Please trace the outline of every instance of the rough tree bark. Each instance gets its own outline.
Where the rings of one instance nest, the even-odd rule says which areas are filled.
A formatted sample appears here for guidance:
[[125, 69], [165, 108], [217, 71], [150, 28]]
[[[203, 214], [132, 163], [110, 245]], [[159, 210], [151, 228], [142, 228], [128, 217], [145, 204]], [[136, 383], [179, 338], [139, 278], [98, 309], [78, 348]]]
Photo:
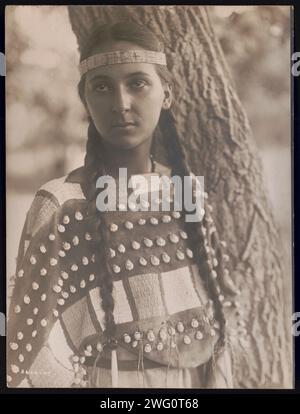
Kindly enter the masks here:
[[168, 47], [166, 51], [175, 82], [175, 113], [180, 134], [194, 174], [204, 175], [206, 189], [210, 194], [217, 226], [221, 235], [228, 243], [228, 247], [235, 268], [232, 277], [243, 293], [239, 299], [248, 333], [238, 331], [236, 337], [235, 386], [245, 388], [291, 387], [291, 356], [290, 309], [286, 310], [287, 306], [283, 285], [289, 282], [281, 254], [281, 244], [269, 205], [262, 179], [262, 169], [245, 113], [230, 82], [230, 77], [222, 51], [210, 21], [208, 8], [203, 6], [74, 6], [69, 8], [69, 15], [73, 29], [83, 40], [93, 25], [127, 19], [145, 24], [156, 33], [162, 33]]

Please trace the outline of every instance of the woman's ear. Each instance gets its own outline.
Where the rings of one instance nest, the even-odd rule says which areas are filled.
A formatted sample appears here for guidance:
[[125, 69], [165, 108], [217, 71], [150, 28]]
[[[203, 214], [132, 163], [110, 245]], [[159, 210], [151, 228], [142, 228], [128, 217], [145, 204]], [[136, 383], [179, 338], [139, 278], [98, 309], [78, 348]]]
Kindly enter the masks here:
[[163, 110], [164, 108], [165, 110], [170, 109], [172, 102], [173, 93], [172, 95], [172, 89], [171, 85], [167, 84], [164, 87], [164, 98], [162, 106]]

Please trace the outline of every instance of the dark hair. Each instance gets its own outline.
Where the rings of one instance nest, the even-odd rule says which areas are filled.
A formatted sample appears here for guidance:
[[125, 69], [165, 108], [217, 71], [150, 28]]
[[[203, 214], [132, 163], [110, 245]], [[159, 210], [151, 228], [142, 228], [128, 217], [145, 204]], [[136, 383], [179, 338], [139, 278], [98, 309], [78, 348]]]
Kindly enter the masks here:
[[[95, 29], [91, 34], [86, 42], [83, 46], [81, 52], [80, 61], [83, 61], [91, 55], [95, 47], [102, 44], [113, 41], [124, 41], [131, 42], [147, 50], [151, 50], [159, 52], [164, 52], [164, 43], [146, 27], [136, 23], [125, 21], [127, 22], [119, 22], [112, 25], [106, 24]], [[170, 73], [166, 67], [162, 65], [156, 65], [157, 71], [162, 81], [167, 83], [171, 83], [171, 77]], [[84, 89], [85, 77], [83, 76], [80, 81], [78, 86], [78, 90], [81, 101], [85, 103]]]
[[[95, 243], [98, 252], [102, 252], [96, 260], [98, 269], [105, 267], [105, 271], [98, 274], [102, 303], [102, 307], [105, 314], [106, 334], [108, 340], [114, 339], [116, 328], [113, 315], [114, 303], [112, 295], [113, 283], [112, 272], [108, 263], [108, 256], [109, 236], [105, 220], [105, 215], [97, 211], [95, 202], [98, 192], [95, 183], [98, 177], [102, 174], [103, 166], [101, 151], [101, 138], [92, 120], [90, 118], [85, 160], [85, 169], [89, 187], [87, 191], [89, 204], [88, 211], [91, 218], [91, 225], [96, 236]], [[120, 22], [115, 24], [102, 26], [92, 33], [87, 43], [83, 46], [81, 54], [81, 61], [90, 56], [97, 45], [110, 41], [128, 41], [136, 44], [148, 50], [159, 51], [164, 51], [164, 44], [147, 28], [132, 22]], [[190, 226], [189, 231], [198, 239], [196, 256], [201, 275], [206, 275], [206, 284], [215, 303], [216, 316], [220, 322], [220, 337], [218, 343], [218, 349], [223, 348], [225, 337], [225, 319], [222, 306], [219, 297], [220, 290], [216, 280], [212, 276], [212, 269], [209, 264], [209, 253], [205, 246], [215, 250], [219, 257], [222, 256], [221, 245], [218, 240], [216, 232], [206, 237], [200, 222], [196, 225]], [[190, 174], [190, 170], [183, 150], [171, 110], [162, 110], [159, 122], [159, 128], [161, 132], [165, 149], [167, 153], [169, 163], [172, 169], [172, 173], [182, 177]], [[165, 66], [156, 65], [158, 74], [163, 82], [171, 83], [171, 74]], [[84, 90], [85, 77], [83, 76], [78, 85], [78, 89], [81, 100], [85, 105]], [[220, 259], [218, 271], [222, 271]]]

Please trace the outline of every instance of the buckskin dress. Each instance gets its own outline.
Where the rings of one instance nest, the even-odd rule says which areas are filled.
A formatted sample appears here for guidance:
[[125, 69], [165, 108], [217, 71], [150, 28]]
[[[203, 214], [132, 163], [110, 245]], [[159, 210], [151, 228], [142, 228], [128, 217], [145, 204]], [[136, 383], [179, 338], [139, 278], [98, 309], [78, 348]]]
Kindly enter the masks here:
[[[85, 196], [83, 166], [65, 176], [48, 182], [38, 190], [26, 217], [18, 252], [15, 282], [9, 312], [7, 346], [7, 383], [9, 387], [86, 387], [171, 388], [232, 387], [230, 358], [227, 349], [216, 359], [209, 384], [203, 382], [203, 369], [208, 361], [214, 358], [214, 348], [219, 336], [220, 322], [216, 319], [213, 301], [209, 297], [205, 279], [199, 272], [194, 255], [195, 241], [188, 236], [183, 215], [177, 211], [128, 211], [105, 212], [109, 238], [110, 265], [113, 275], [114, 316], [117, 327], [118, 348], [113, 358], [110, 351], [103, 350], [105, 324], [96, 274], [104, 269], [96, 269], [95, 260], [96, 251], [91, 248], [92, 235], [86, 230], [87, 200]], [[202, 226], [203, 232], [210, 234], [216, 229], [206, 207]], [[155, 174], [170, 176], [170, 169], [157, 163]]]

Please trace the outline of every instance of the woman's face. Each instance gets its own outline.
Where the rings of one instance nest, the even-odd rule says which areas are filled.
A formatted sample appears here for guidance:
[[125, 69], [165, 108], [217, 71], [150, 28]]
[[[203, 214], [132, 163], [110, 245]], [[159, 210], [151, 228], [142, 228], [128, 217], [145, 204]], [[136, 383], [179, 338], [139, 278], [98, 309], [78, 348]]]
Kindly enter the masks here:
[[[171, 92], [168, 85], [163, 85], [154, 64], [142, 63], [127, 63], [98, 67], [86, 74], [85, 95], [87, 109], [98, 131], [106, 143], [120, 149], [131, 149], [152, 138], [153, 132], [158, 122], [161, 110], [169, 108], [171, 104]], [[120, 41], [93, 50], [93, 54], [117, 50], [143, 49], [132, 43]]]

